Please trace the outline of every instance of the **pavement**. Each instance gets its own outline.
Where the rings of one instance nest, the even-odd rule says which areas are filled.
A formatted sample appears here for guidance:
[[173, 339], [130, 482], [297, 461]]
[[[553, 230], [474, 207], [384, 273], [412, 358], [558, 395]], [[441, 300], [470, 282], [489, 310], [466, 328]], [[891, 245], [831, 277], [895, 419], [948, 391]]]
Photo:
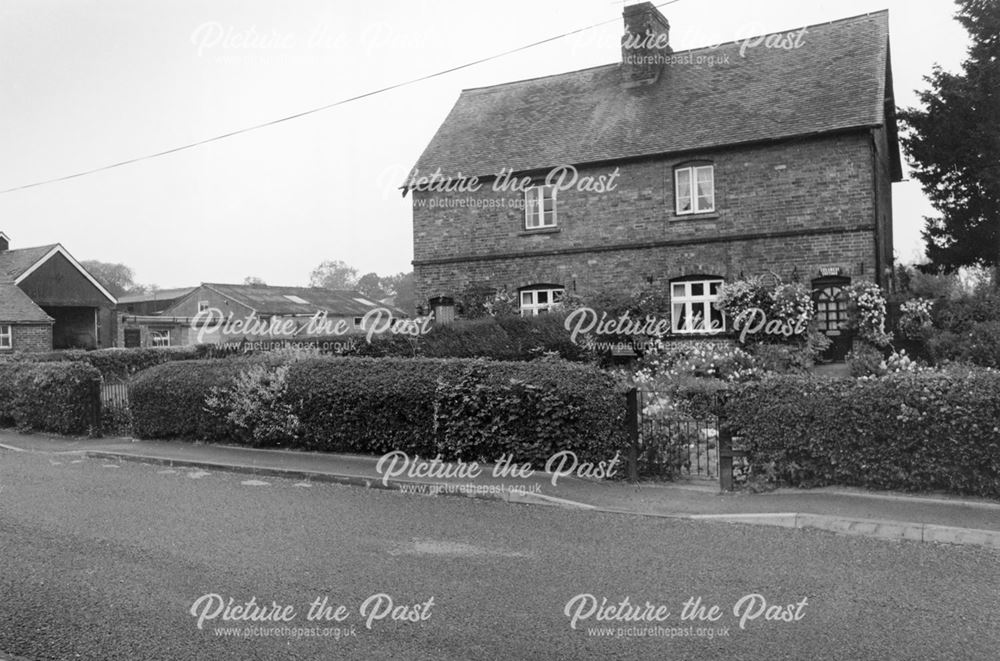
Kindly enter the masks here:
[[617, 479], [605, 480], [569, 475], [556, 477], [541, 470], [526, 476], [506, 474], [492, 465], [482, 465], [480, 475], [416, 476], [409, 470], [416, 463], [399, 458], [393, 469], [387, 462], [380, 471], [379, 457], [284, 450], [259, 449], [173, 441], [143, 441], [127, 438], [73, 438], [0, 432], [0, 448], [16, 452], [81, 454], [93, 458], [269, 476], [400, 491], [416, 496], [457, 496], [639, 516], [663, 517], [720, 523], [820, 529], [842, 534], [920, 542], [971, 545], [1000, 550], [1000, 502], [939, 494], [919, 495], [845, 488], [783, 489], [765, 493], [721, 493], [716, 481], [630, 484]]

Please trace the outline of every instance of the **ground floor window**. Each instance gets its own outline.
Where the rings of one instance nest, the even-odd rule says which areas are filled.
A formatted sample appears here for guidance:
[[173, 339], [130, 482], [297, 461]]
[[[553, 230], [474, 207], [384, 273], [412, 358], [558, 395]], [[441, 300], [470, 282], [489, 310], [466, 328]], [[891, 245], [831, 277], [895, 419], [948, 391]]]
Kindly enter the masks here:
[[157, 330], [155, 329], [150, 331], [150, 335], [151, 345], [154, 347], [167, 347], [171, 346], [170, 334], [169, 330]]
[[12, 349], [12, 325], [0, 325], [0, 350], [7, 349]]
[[722, 332], [727, 328], [724, 314], [715, 307], [719, 290], [724, 281], [720, 278], [706, 278], [671, 282], [672, 331], [676, 333], [683, 334]]
[[561, 303], [563, 299], [565, 291], [563, 287], [535, 287], [521, 290], [519, 294], [520, 312], [521, 316], [537, 316], [538, 314], [548, 312]]

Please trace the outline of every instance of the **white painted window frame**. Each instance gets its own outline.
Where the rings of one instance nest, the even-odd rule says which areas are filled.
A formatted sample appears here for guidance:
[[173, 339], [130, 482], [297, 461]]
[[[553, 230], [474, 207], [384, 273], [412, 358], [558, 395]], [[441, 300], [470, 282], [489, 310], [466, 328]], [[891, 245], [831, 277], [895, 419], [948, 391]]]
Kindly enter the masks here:
[[[726, 317], [722, 313], [722, 328], [714, 329], [705, 326], [711, 323], [712, 318], [711, 314], [712, 306], [718, 299], [718, 294], [710, 294], [712, 284], [722, 285], [725, 281], [720, 278], [707, 278], [705, 279], [677, 281], [670, 283], [671, 317], [672, 332], [679, 334], [717, 334], [725, 332], [727, 323]], [[684, 305], [686, 322], [683, 328], [679, 325], [681, 317], [674, 311], [677, 305]], [[693, 285], [702, 284], [704, 294], [698, 295], [692, 294]], [[700, 312], [702, 320], [699, 327], [691, 326], [696, 314]], [[677, 287], [683, 287], [683, 293], [678, 295], [675, 291]]]
[[[565, 294], [565, 288], [561, 287], [543, 287], [539, 288], [527, 288], [520, 291], [518, 296], [520, 312], [521, 316], [536, 316], [541, 313], [549, 312], [556, 306], [560, 304]], [[538, 303], [539, 293], [547, 293], [547, 302], [543, 303]]]
[[[169, 330], [157, 329], [150, 329], [150, 346], [158, 348], [163, 347], [168, 347], [172, 346], [171, 339], [171, 335]], [[166, 344], [157, 342], [157, 338], [161, 338], [166, 337]]]
[[[694, 165], [676, 168], [674, 170], [675, 202], [675, 214], [680, 215], [690, 215], [714, 212], [716, 208], [715, 201], [715, 191], [714, 164], [707, 165]], [[699, 172], [707, 170], [710, 174], [711, 188], [711, 199], [710, 206], [704, 208], [700, 206], [697, 190], [698, 176]], [[687, 193], [685, 196], [681, 181], [682, 172], [687, 175]], [[682, 210], [682, 199], [690, 199], [690, 209]]]
[[[525, 230], [533, 230], [557, 227], [558, 223], [558, 191], [555, 186], [537, 185], [526, 189], [524, 193], [525, 210], [524, 223]], [[545, 205], [545, 199], [551, 199], [551, 217], [546, 218]]]

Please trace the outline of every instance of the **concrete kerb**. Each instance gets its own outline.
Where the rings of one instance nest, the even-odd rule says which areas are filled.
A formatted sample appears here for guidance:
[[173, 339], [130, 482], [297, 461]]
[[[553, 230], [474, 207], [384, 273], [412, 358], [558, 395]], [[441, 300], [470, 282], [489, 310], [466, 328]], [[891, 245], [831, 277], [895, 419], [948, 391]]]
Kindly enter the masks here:
[[186, 468], [197, 468], [262, 476], [290, 478], [392, 491], [404, 491], [412, 495], [437, 496], [455, 496], [520, 504], [551, 506], [611, 514], [710, 522], [774, 526], [786, 528], [812, 528], [841, 534], [865, 536], [890, 540], [903, 540], [980, 546], [1000, 550], [1000, 531], [994, 531], [895, 521], [849, 518], [799, 512], [730, 514], [653, 513], [613, 508], [604, 508], [580, 502], [534, 493], [520, 493], [508, 490], [440, 490], [428, 492], [428, 488], [436, 485], [427, 482], [377, 479], [367, 476], [328, 473], [302, 470], [269, 468], [249, 465], [219, 463], [105, 451], [83, 451], [86, 457]]
[[96, 459], [125, 461], [173, 467], [202, 469], [270, 477], [279, 477], [392, 491], [404, 491], [409, 494], [429, 497], [440, 496], [455, 496], [514, 503], [561, 507], [573, 509], [594, 509], [592, 505], [535, 493], [523, 493], [513, 490], [499, 488], [482, 490], [457, 487], [453, 489], [442, 488], [441, 483], [434, 483], [393, 479], [384, 480], [365, 476], [290, 469], [279, 469], [240, 464], [219, 463], [195, 460], [183, 460], [165, 457], [94, 450], [84, 452], [85, 456]]
[[980, 546], [1000, 550], [1000, 531], [963, 528], [918, 523], [869, 519], [858, 519], [808, 513], [764, 513], [760, 514], [733, 514], [693, 515], [686, 517], [695, 520], [774, 526], [790, 528], [807, 528], [823, 530], [840, 534], [864, 536], [890, 540], [903, 540]]

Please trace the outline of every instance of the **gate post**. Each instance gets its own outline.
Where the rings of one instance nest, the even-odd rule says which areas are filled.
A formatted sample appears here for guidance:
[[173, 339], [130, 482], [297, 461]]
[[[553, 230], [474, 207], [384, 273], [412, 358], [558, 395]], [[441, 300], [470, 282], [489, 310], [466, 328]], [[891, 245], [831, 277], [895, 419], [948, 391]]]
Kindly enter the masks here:
[[718, 447], [719, 461], [719, 469], [720, 487], [722, 491], [733, 491], [733, 460], [734, 454], [732, 446], [732, 442], [733, 438], [731, 430], [725, 419], [720, 417], [719, 422]]
[[628, 467], [628, 481], [633, 484], [638, 482], [638, 469], [637, 465], [638, 457], [639, 428], [638, 391], [634, 387], [629, 389], [626, 396], [627, 400], [627, 421], [626, 426], [629, 444], [627, 461]]

